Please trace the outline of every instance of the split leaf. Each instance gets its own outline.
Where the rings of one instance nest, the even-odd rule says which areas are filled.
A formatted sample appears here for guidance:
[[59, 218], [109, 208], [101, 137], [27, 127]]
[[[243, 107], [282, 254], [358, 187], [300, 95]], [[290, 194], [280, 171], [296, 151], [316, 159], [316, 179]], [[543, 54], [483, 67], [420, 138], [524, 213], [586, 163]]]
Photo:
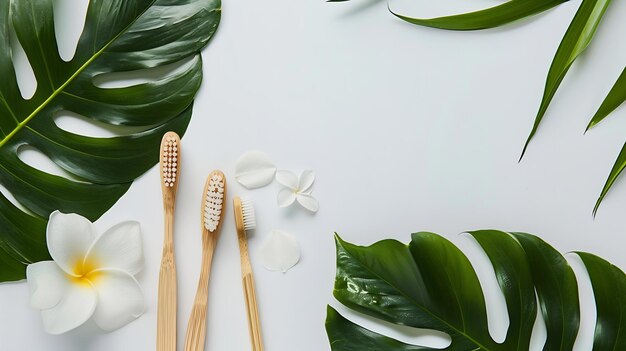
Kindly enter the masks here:
[[594, 338], [593, 350], [626, 350], [626, 333], [623, 329], [626, 324], [626, 302], [624, 298], [626, 295], [626, 277], [622, 270], [599, 257], [592, 254], [581, 252], [577, 252], [584, 264], [589, 274], [593, 289], [596, 306], [599, 317], [596, 321], [596, 332]]
[[[221, 15], [220, 0], [114, 0], [89, 2], [84, 27], [73, 58], [67, 62], [59, 56], [54, 21], [54, 0], [0, 0], [0, 154], [0, 183], [27, 211], [20, 209], [0, 193], [0, 282], [24, 279], [27, 264], [49, 259], [45, 238], [45, 226], [50, 213], [57, 210], [67, 213], [76, 213], [94, 221], [110, 208], [127, 190], [134, 180], [158, 162], [160, 141], [163, 134], [171, 130], [183, 135], [191, 118], [193, 100], [202, 80], [202, 61], [199, 53], [216, 31]], [[121, 135], [113, 137], [90, 137], [66, 131], [56, 124], [55, 117], [67, 111], [106, 126], [116, 126]], [[30, 100], [22, 98], [17, 81], [11, 50], [12, 29], [23, 48], [37, 81], [36, 91]], [[68, 174], [64, 177], [50, 174], [31, 167], [18, 157], [18, 151], [25, 144], [40, 151]], [[110, 77], [124, 77], [124, 72], [136, 72], [141, 75], [155, 67], [167, 72], [153, 80], [123, 87], [100, 87], [94, 81]]]
[[[356, 246], [336, 237], [337, 253], [337, 268], [334, 296], [346, 307], [383, 321], [410, 327], [440, 331], [449, 335], [452, 343], [444, 350], [457, 351], [477, 350], [492, 351], [528, 351], [537, 314], [541, 310], [547, 334], [543, 350], [572, 350], [579, 331], [580, 314], [577, 278], [565, 258], [552, 247], [536, 236], [524, 233], [509, 233], [493, 230], [482, 230], [469, 233], [479, 244], [490, 260], [500, 289], [505, 299], [510, 322], [504, 341], [495, 342], [488, 331], [485, 299], [481, 285], [469, 260], [455, 245], [437, 234], [424, 232], [414, 233], [408, 246], [395, 240], [383, 240], [368, 247]], [[592, 282], [597, 304], [598, 327], [595, 331], [595, 351], [623, 349], [626, 334], [618, 332], [625, 327], [622, 316], [626, 303], [626, 278], [620, 270], [591, 255], [581, 253]], [[373, 349], [381, 351], [434, 350], [428, 347], [407, 344], [361, 327], [341, 316], [329, 306], [326, 325], [332, 351], [357, 351]]]

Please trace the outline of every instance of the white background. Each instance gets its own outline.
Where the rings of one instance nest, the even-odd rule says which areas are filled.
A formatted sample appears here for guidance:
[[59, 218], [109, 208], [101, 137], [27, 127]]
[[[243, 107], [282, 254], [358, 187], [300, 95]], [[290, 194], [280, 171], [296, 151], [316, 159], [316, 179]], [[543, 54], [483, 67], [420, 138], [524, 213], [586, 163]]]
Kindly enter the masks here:
[[[334, 4], [316, 0], [225, 0], [220, 30], [204, 53], [204, 82], [197, 96], [192, 122], [182, 144], [182, 172], [176, 218], [176, 249], [179, 279], [179, 347], [183, 341], [200, 265], [199, 201], [206, 174], [217, 167], [229, 175], [228, 193], [250, 195], [255, 201], [259, 226], [250, 241], [266, 350], [329, 350], [324, 324], [327, 303], [336, 306], [352, 320], [408, 341], [444, 346], [445, 339], [407, 329], [394, 329], [341, 308], [331, 295], [335, 269], [333, 231], [354, 243], [366, 245], [388, 237], [408, 242], [411, 232], [426, 230], [440, 233], [461, 247], [476, 265], [486, 290], [491, 328], [497, 340], [502, 340], [506, 331], [507, 315], [490, 266], [470, 237], [457, 234], [467, 230], [490, 228], [536, 233], [562, 252], [581, 250], [597, 254], [626, 269], [624, 208], [626, 204], [626, 185], [619, 179], [594, 220], [590, 212], [626, 136], [625, 109], [618, 110], [611, 118], [583, 136], [585, 126], [626, 63], [625, 23], [626, 1], [613, 1], [590, 49], [577, 61], [562, 85], [522, 163], [517, 161], [539, 104], [548, 67], [565, 30], [581, 1], [573, 0], [543, 14], [497, 29], [468, 33], [433, 30], [404, 23], [387, 12], [385, 1], [363, 0]], [[120, 330], [107, 334], [90, 324], [61, 336], [46, 335], [38, 312], [28, 307], [29, 292], [25, 283], [0, 285], [0, 351], [155, 350], [157, 283], [162, 241], [162, 212], [158, 172], [155, 167], [137, 181], [116, 206], [95, 224], [101, 231], [122, 220], [140, 220], [144, 231], [146, 268], [139, 276], [147, 300], [147, 314]], [[249, 345], [233, 217], [229, 210], [216, 253], [211, 276], [207, 350], [249, 350]], [[317, 175], [314, 192], [322, 207], [313, 216], [298, 208], [280, 210], [276, 205], [277, 184], [254, 191], [243, 190], [232, 178], [235, 159], [250, 148], [266, 151], [280, 168], [298, 171], [311, 168]], [[303, 252], [302, 262], [286, 274], [265, 271], [258, 260], [260, 243], [271, 229], [283, 229], [298, 236]], [[500, 3], [489, 0], [464, 1], [392, 0], [391, 7], [406, 14], [426, 17], [482, 8]], [[583, 302], [583, 329], [575, 350], [590, 350], [595, 318], [588, 280], [575, 257], [567, 255], [581, 279]], [[59, 26], [65, 38], [78, 37], [82, 8], [67, 0], [59, 2], [66, 11], [75, 12]], [[100, 129], [69, 118], [59, 121], [65, 128], [93, 135], [111, 135]], [[21, 156], [50, 169], [36, 152], [27, 150]], [[534, 346], [541, 345], [542, 325], [537, 323]]]

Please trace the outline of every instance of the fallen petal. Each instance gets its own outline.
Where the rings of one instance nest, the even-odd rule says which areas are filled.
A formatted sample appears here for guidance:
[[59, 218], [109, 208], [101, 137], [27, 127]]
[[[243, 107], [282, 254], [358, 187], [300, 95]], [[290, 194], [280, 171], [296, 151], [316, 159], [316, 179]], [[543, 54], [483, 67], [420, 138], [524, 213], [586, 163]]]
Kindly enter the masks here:
[[296, 193], [295, 193], [290, 189], [282, 189], [279, 193], [277, 198], [278, 206], [281, 207], [287, 207], [294, 203], [296, 199]]
[[65, 294], [59, 303], [52, 308], [43, 310], [41, 312], [43, 320], [44, 328], [48, 333], [56, 335], [61, 334], [76, 328], [81, 325], [93, 315], [96, 305], [96, 294], [92, 286], [86, 282], [74, 283], [68, 279], [66, 282]]
[[91, 273], [97, 275], [93, 282], [94, 288], [97, 294], [98, 304], [94, 313], [94, 320], [99, 327], [106, 331], [111, 331], [119, 328], [134, 320], [143, 314], [145, 310], [144, 298], [140, 286], [134, 277], [130, 274], [122, 270], [112, 269], [102, 269]]
[[47, 243], [50, 254], [54, 261], [67, 273], [78, 276], [82, 274], [82, 262], [88, 250], [92, 244], [95, 238], [95, 232], [92, 224], [88, 219], [76, 214], [65, 214], [55, 210], [50, 216], [47, 228]]
[[295, 191], [298, 190], [298, 178], [293, 172], [285, 170], [280, 170], [276, 172], [276, 180], [282, 185], [286, 187]]
[[132, 274], [138, 273], [143, 267], [144, 258], [140, 223], [133, 221], [119, 223], [114, 226], [98, 237], [94, 242], [85, 258], [86, 267], [92, 263], [97, 264], [97, 268], [111, 268], [124, 270]]
[[237, 161], [235, 167], [235, 178], [240, 184], [249, 189], [257, 188], [265, 186], [269, 184], [273, 181], [276, 172], [276, 168], [270, 159], [268, 155], [263, 152], [254, 150], [244, 153]]
[[297, 201], [306, 209], [312, 212], [317, 212], [319, 208], [319, 204], [317, 200], [310, 195], [306, 194], [302, 194], [298, 193], [296, 197]]
[[28, 265], [26, 273], [28, 286], [31, 293], [30, 305], [34, 308], [42, 310], [51, 308], [57, 305], [62, 298], [65, 292], [67, 283], [67, 274], [53, 261], [42, 261]]
[[282, 231], [275, 230], [270, 232], [270, 234], [261, 246], [261, 255], [260, 255], [263, 266], [270, 271], [277, 271], [286, 272], [298, 263], [301, 256], [300, 247], [296, 237], [292, 234]]

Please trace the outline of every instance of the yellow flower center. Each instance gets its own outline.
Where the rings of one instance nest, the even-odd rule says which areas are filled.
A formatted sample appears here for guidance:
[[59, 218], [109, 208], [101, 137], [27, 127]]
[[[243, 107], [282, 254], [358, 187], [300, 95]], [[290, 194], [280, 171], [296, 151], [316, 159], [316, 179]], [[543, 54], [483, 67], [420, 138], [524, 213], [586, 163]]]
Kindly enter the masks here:
[[72, 271], [73, 271], [76, 276], [71, 277], [72, 281], [77, 284], [82, 286], [91, 288], [93, 284], [95, 284], [99, 277], [101, 277], [103, 273], [95, 270], [100, 266], [93, 259], [89, 259], [84, 261], [81, 259], [77, 260]]

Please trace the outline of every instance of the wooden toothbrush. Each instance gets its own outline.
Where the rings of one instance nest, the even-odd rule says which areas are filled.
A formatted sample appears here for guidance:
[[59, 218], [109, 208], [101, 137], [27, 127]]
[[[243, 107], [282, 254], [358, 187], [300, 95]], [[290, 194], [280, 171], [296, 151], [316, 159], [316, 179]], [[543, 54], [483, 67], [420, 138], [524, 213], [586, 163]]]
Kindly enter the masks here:
[[174, 221], [176, 194], [179, 182], [180, 164], [180, 137], [174, 132], [167, 132], [162, 139], [160, 151], [160, 160], [161, 182], [165, 220], [165, 230], [162, 259], [159, 278], [158, 295], [157, 328], [157, 351], [176, 351], [177, 299], [177, 282], [174, 255]]
[[236, 227], [240, 251], [243, 288], [247, 311], [248, 323], [252, 346], [252, 351], [263, 351], [263, 346], [259, 315], [256, 299], [253, 274], [248, 251], [246, 231], [256, 228], [256, 222], [254, 209], [252, 203], [249, 199], [236, 197], [233, 199]]
[[201, 221], [202, 241], [203, 245], [202, 252], [202, 263], [196, 296], [187, 328], [184, 351], [200, 351], [204, 349], [206, 334], [207, 306], [208, 302], [208, 289], [212, 259], [219, 235], [223, 220], [226, 189], [226, 182], [224, 174], [217, 170], [210, 173], [205, 184], [201, 205]]

